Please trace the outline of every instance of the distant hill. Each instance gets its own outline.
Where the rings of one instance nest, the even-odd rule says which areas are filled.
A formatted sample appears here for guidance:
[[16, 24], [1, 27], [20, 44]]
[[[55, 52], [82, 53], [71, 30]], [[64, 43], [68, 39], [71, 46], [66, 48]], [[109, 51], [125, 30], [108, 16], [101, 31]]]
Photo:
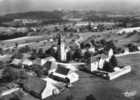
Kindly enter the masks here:
[[49, 11], [51, 12], [47, 11], [38, 11], [34, 12], [30, 12], [20, 13], [9, 14], [4, 16], [4, 17], [9, 18], [24, 18], [37, 19], [61, 19], [63, 15], [63, 13], [59, 11], [51, 11], [53, 12]]
[[31, 19], [46, 20], [61, 20], [63, 16], [63, 12], [59, 11], [36, 11], [34, 12], [17, 13], [9, 14], [2, 16], [0, 16], [0, 24], [1, 22], [12, 21], [14, 19]]
[[[53, 22], [62, 22], [63, 19], [67, 20], [71, 18], [81, 18], [86, 21], [90, 20], [93, 21], [109, 21], [122, 19], [129, 16], [127, 15], [129, 14], [124, 14], [124, 15], [113, 12], [102, 11], [86, 10], [65, 10], [67, 11], [59, 10], [56, 10], [52, 11], [33, 11], [21, 13], [13, 13], [2, 16], [0, 16], [0, 23], [7, 21], [12, 21], [14, 19], [36, 19], [40, 20], [47, 21], [48, 24], [48, 21]], [[137, 17], [139, 17], [138, 15]]]

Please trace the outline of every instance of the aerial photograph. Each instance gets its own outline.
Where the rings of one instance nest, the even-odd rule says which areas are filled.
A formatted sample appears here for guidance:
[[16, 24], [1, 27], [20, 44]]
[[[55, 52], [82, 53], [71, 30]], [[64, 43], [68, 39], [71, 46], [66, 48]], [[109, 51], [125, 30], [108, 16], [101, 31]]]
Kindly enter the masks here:
[[0, 100], [140, 100], [140, 0], [0, 0]]

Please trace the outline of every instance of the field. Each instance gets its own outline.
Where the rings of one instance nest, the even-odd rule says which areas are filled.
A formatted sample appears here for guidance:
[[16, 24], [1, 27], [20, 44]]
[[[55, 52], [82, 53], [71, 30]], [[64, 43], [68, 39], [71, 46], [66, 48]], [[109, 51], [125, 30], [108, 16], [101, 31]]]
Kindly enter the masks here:
[[122, 35], [118, 35], [117, 32], [121, 29], [117, 29], [108, 31], [100, 32], [91, 32], [93, 33], [89, 32], [85, 33], [80, 33], [80, 36], [84, 37], [84, 40], [86, 40], [86, 42], [93, 40], [98, 40], [96, 41], [103, 39], [108, 40], [106, 41], [113, 40], [116, 46], [119, 47], [123, 47], [128, 44], [131, 43], [133, 43], [139, 46], [140, 46], [140, 40], [139, 42], [140, 38], [140, 33], [139, 32], [137, 33], [127, 33]]
[[[23, 47], [27, 45], [29, 45], [29, 46], [34, 48], [38, 47], [38, 49], [41, 45], [45, 45], [47, 48], [51, 47], [49, 46], [52, 45], [49, 41], [48, 43], [49, 37], [50, 36], [45, 35], [42, 35], [38, 36], [28, 36], [14, 39], [6, 40], [0, 42], [0, 47], [4, 47], [2, 48], [6, 49], [15, 47], [16, 42], [18, 45], [18, 47]], [[45, 44], [44, 43], [45, 41]]]
[[[72, 88], [68, 89], [60, 95], [58, 96], [49, 98], [48, 100], [66, 100], [66, 96], [73, 95], [73, 100], [85, 100], [85, 97], [90, 94], [93, 94], [96, 99], [97, 100], [140, 100], [140, 84], [139, 86], [140, 80], [140, 64], [139, 59], [140, 61], [140, 55], [130, 55], [132, 56], [127, 56], [118, 58], [119, 62], [124, 65], [126, 64], [130, 64], [132, 67], [132, 72], [115, 80], [111, 81], [105, 80], [101, 78], [95, 76], [91, 74], [83, 72], [80, 71], [79, 73], [80, 77], [80, 81], [75, 84], [74, 84]], [[125, 97], [124, 93], [128, 91], [129, 92], [137, 92], [131, 97]]]

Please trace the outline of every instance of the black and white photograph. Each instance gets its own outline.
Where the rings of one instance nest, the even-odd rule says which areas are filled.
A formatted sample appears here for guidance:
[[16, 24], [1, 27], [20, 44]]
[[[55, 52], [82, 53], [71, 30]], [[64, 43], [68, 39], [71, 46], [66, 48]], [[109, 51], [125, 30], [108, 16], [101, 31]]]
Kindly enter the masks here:
[[0, 0], [0, 100], [140, 100], [140, 0]]

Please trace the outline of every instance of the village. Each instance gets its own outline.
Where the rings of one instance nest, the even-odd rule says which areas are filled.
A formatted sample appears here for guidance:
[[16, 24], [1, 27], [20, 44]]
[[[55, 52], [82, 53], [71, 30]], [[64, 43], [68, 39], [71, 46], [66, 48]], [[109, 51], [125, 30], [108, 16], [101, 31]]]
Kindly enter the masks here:
[[[138, 95], [140, 91], [138, 85], [139, 81], [137, 77], [137, 73], [139, 76], [138, 63], [139, 65], [140, 43], [139, 39], [140, 33], [140, 27], [136, 26], [134, 27], [127, 23], [129, 25], [126, 27], [118, 26], [122, 22], [104, 21], [100, 21], [95, 22], [91, 21], [81, 21], [81, 19], [74, 19], [69, 18], [70, 22], [64, 23], [50, 24], [44, 25], [44, 20], [37, 20], [29, 19], [23, 18], [25, 19], [14, 19], [14, 20], [2, 23], [0, 30], [0, 96], [0, 100], [118, 100], [118, 98], [121, 100], [138, 100], [137, 93]], [[136, 80], [138, 83], [131, 83]]]

